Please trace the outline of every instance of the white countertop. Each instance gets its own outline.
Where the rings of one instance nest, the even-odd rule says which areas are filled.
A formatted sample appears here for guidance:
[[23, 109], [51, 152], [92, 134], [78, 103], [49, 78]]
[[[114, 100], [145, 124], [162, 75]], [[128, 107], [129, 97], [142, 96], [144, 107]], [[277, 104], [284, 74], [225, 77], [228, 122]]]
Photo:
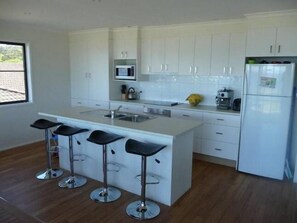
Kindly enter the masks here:
[[178, 105], [172, 106], [167, 106], [157, 105], [151, 104], [154, 102], [150, 100], [122, 100], [118, 99], [120, 100], [111, 100], [111, 102], [127, 103], [134, 104], [142, 104], [148, 106], [155, 106], [159, 107], [160, 106], [169, 109], [182, 109], [192, 111], [209, 112], [213, 112], [225, 114], [234, 115], [240, 115], [240, 112], [238, 111], [234, 111], [231, 109], [226, 110], [222, 109], [217, 109], [217, 107], [215, 106], [200, 105], [194, 106], [189, 105], [191, 104], [185, 103], [179, 103]]
[[190, 121], [181, 119], [156, 116], [156, 118], [137, 123], [115, 119], [111, 119], [107, 117], [104, 117], [104, 115], [109, 114], [109, 110], [96, 109], [87, 107], [74, 107], [72, 108], [67, 108], [58, 110], [50, 111], [44, 111], [37, 113], [40, 115], [50, 117], [59, 118], [63, 118], [93, 124], [112, 126], [114, 128], [124, 129], [128, 129], [133, 131], [140, 132], [148, 134], [159, 135], [170, 137], [175, 137], [196, 127], [202, 124], [201, 122], [197, 121]]

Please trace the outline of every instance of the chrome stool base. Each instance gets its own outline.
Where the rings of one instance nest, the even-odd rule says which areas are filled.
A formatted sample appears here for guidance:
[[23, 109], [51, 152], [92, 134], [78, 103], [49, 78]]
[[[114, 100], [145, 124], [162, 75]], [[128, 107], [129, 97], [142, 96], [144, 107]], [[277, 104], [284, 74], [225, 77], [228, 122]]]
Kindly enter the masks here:
[[38, 172], [36, 175], [36, 178], [40, 180], [45, 180], [52, 179], [60, 177], [63, 173], [64, 172], [60, 169], [46, 169], [48, 170]]
[[86, 184], [87, 183], [87, 179], [81, 176], [71, 176], [67, 177], [58, 182], [59, 187], [63, 188], [67, 188], [71, 189], [80, 187]]
[[142, 202], [140, 200], [131, 203], [127, 206], [126, 211], [127, 215], [135, 219], [142, 220], [146, 220], [154, 218], [159, 215], [160, 211], [160, 210], [159, 206], [155, 203], [150, 201], [146, 201], [145, 204], [145, 206], [142, 206]]
[[114, 201], [120, 198], [121, 194], [121, 192], [117, 189], [113, 187], [107, 187], [107, 189], [103, 187], [96, 189], [95, 190], [91, 192], [90, 197], [93, 201], [97, 202], [101, 202], [106, 203]]

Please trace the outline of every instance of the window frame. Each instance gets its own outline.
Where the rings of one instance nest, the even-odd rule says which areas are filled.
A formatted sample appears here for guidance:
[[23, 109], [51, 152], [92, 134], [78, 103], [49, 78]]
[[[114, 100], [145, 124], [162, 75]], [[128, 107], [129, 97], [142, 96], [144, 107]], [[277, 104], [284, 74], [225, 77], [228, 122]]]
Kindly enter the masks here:
[[[24, 73], [23, 78], [24, 76], [25, 95], [25, 99], [23, 100], [14, 101], [0, 102], [0, 106], [5, 105], [17, 104], [30, 102], [29, 95], [29, 82], [28, 77], [29, 79], [28, 73], [27, 58], [27, 54], [26, 43], [21, 42], [17, 42], [3, 41], [0, 40], [0, 44], [5, 44], [10, 45], [21, 46], [23, 51], [23, 71], [21, 71], [22, 72]], [[2, 72], [20, 72], [20, 71], [8, 70], [0, 70], [0, 74]]]

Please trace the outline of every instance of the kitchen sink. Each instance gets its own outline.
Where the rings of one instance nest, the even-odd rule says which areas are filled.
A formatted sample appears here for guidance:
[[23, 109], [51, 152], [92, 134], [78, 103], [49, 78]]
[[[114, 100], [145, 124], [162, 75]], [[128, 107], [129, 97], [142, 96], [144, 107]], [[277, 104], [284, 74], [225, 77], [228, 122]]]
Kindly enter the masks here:
[[117, 118], [120, 120], [134, 122], [141, 122], [155, 118], [156, 117], [144, 115], [132, 114], [128, 114], [123, 117]]
[[[119, 118], [124, 117], [127, 115], [125, 114], [116, 114], [115, 113], [114, 118]], [[105, 115], [103, 116], [106, 117], [111, 118], [112, 115], [110, 114]]]

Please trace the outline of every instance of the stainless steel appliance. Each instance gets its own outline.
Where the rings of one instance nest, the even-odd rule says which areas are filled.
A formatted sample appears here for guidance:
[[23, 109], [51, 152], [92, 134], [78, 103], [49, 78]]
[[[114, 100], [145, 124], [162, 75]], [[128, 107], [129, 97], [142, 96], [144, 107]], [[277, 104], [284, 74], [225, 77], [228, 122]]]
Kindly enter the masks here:
[[136, 80], [136, 74], [135, 65], [116, 65], [115, 68], [115, 74], [114, 78], [117, 80]]
[[128, 90], [128, 100], [136, 100], [137, 98], [137, 93], [133, 87], [130, 87]]
[[216, 99], [217, 108], [220, 109], [230, 109], [233, 101], [233, 94], [234, 94], [233, 90], [228, 89], [224, 88], [225, 89], [218, 90], [217, 94]]

